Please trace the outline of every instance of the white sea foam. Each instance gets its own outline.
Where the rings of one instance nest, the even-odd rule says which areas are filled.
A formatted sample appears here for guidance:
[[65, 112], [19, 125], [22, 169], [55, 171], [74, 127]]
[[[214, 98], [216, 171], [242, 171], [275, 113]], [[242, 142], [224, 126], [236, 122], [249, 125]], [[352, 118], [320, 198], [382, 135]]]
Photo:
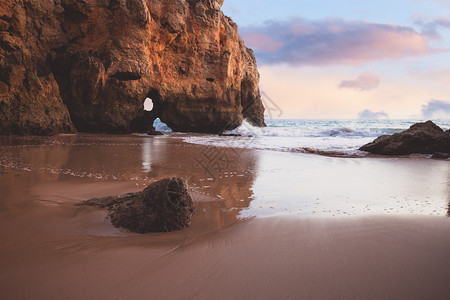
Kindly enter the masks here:
[[[184, 141], [190, 143], [223, 147], [258, 149], [268, 150], [298, 152], [307, 152], [328, 154], [335, 155], [356, 155], [361, 156], [366, 154], [358, 150], [361, 146], [372, 141], [379, 136], [393, 134], [405, 130], [415, 123], [419, 122], [419, 120], [267, 120], [267, 127], [262, 128], [253, 126], [246, 121], [238, 128], [227, 133], [243, 135], [240, 137], [221, 137], [214, 135], [188, 136], [184, 137]], [[437, 120], [436, 123], [444, 129], [450, 128], [450, 120]]]

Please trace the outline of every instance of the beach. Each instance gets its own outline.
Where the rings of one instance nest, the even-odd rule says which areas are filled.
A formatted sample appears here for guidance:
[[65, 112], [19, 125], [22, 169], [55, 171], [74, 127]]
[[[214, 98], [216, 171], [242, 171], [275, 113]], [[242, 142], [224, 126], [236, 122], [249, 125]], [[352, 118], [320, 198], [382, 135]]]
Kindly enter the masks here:
[[[450, 276], [449, 166], [447, 161], [430, 159], [424, 156], [392, 157], [337, 157], [291, 152], [233, 148], [187, 143], [178, 135], [157, 137], [79, 134], [48, 137], [2, 137], [0, 145], [0, 259], [0, 298], [5, 299], [125, 299], [244, 299], [249, 298], [272, 299], [446, 299], [448, 295], [447, 281]], [[173, 176], [186, 178], [196, 208], [190, 229], [178, 232], [138, 235], [112, 226], [104, 210], [73, 205], [91, 198], [140, 191], [153, 181]]]

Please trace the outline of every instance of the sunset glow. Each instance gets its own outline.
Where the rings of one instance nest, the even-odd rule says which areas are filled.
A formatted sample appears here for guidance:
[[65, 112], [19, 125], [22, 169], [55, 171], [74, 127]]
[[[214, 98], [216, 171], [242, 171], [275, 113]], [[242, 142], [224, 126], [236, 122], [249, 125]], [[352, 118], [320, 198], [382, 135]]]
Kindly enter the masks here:
[[[319, 1], [312, 4], [306, 1], [284, 1], [282, 6], [264, 2], [265, 13], [261, 12], [258, 18], [249, 17], [248, 9], [254, 9], [253, 2], [238, 5], [236, 0], [225, 1], [224, 9], [237, 23], [247, 45], [255, 51], [261, 76], [261, 88], [275, 100], [284, 110], [283, 118], [302, 118], [311, 119], [332, 118], [355, 119], [362, 111], [385, 112], [388, 117], [401, 119], [434, 117], [445, 118], [450, 117], [450, 95], [450, 40], [447, 36], [450, 30], [450, 5], [445, 1], [429, 1], [426, 6], [421, 1], [379, 1], [375, 4], [371, 3], [352, 1], [339, 2], [339, 6], [332, 10], [329, 1]], [[443, 104], [433, 116], [422, 113], [422, 108], [427, 107], [433, 100]]]

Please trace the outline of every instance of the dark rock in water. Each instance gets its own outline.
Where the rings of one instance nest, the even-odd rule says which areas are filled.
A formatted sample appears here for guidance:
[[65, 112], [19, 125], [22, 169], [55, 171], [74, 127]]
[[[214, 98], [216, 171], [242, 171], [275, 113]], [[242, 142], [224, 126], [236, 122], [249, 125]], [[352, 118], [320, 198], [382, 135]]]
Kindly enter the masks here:
[[153, 136], [158, 136], [163, 135], [163, 133], [159, 131], [157, 131], [157, 130], [153, 128], [154, 129], [150, 129], [147, 134]]
[[228, 134], [223, 133], [219, 134], [219, 136], [228, 137], [240, 137], [243, 135], [239, 134]]
[[431, 158], [436, 159], [446, 159], [450, 158], [450, 154], [448, 153], [436, 152], [438, 153], [433, 154]]
[[450, 153], [450, 134], [444, 131], [438, 126], [431, 121], [426, 121], [428, 122], [414, 124], [407, 130], [403, 132], [388, 136], [381, 136], [374, 141], [361, 147], [360, 150], [370, 152], [375, 154], [390, 155], [405, 155], [414, 153], [427, 154], [433, 154], [439, 152], [446, 153]]
[[[150, 118], [147, 123], [152, 123], [157, 117], [175, 131], [218, 133], [238, 127], [245, 118], [254, 126], [264, 126], [264, 109], [259, 88], [259, 75], [253, 50], [247, 48], [239, 35], [237, 25], [221, 11], [223, 0], [168, 1], [158, 0], [60, 0], [48, 1], [0, 0], [0, 134], [40, 134], [73, 133], [77, 130], [85, 132], [118, 133], [147, 132], [145, 119]], [[143, 104], [147, 97], [153, 101], [155, 114], [145, 114]]]
[[137, 193], [132, 193], [121, 196], [90, 199], [79, 204], [76, 206], [95, 206], [108, 209], [112, 224], [116, 227], [121, 227], [137, 233], [164, 232], [170, 232], [184, 229], [189, 227], [194, 210], [193, 202], [187, 190], [187, 184], [185, 180], [180, 178], [167, 178], [151, 184], [141, 192]]

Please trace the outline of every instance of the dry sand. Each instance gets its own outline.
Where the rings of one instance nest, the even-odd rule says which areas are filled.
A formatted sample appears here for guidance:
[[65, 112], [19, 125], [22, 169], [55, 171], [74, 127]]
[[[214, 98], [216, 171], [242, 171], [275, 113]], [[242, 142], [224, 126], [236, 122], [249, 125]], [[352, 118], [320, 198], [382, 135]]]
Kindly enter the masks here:
[[[448, 283], [450, 279], [450, 220], [446, 216], [448, 208], [448, 163], [422, 159], [332, 158], [311, 155], [248, 151], [220, 150], [229, 162], [204, 169], [205, 155], [215, 149], [185, 144], [175, 139], [160, 138], [118, 137], [82, 135], [77, 137], [29, 138], [3, 141], [0, 151], [0, 284], [0, 299], [315, 299], [448, 299]], [[112, 227], [102, 209], [73, 207], [76, 202], [93, 197], [120, 194], [140, 190], [151, 181], [173, 175], [188, 177], [197, 206], [191, 229], [169, 234], [137, 235]]]

